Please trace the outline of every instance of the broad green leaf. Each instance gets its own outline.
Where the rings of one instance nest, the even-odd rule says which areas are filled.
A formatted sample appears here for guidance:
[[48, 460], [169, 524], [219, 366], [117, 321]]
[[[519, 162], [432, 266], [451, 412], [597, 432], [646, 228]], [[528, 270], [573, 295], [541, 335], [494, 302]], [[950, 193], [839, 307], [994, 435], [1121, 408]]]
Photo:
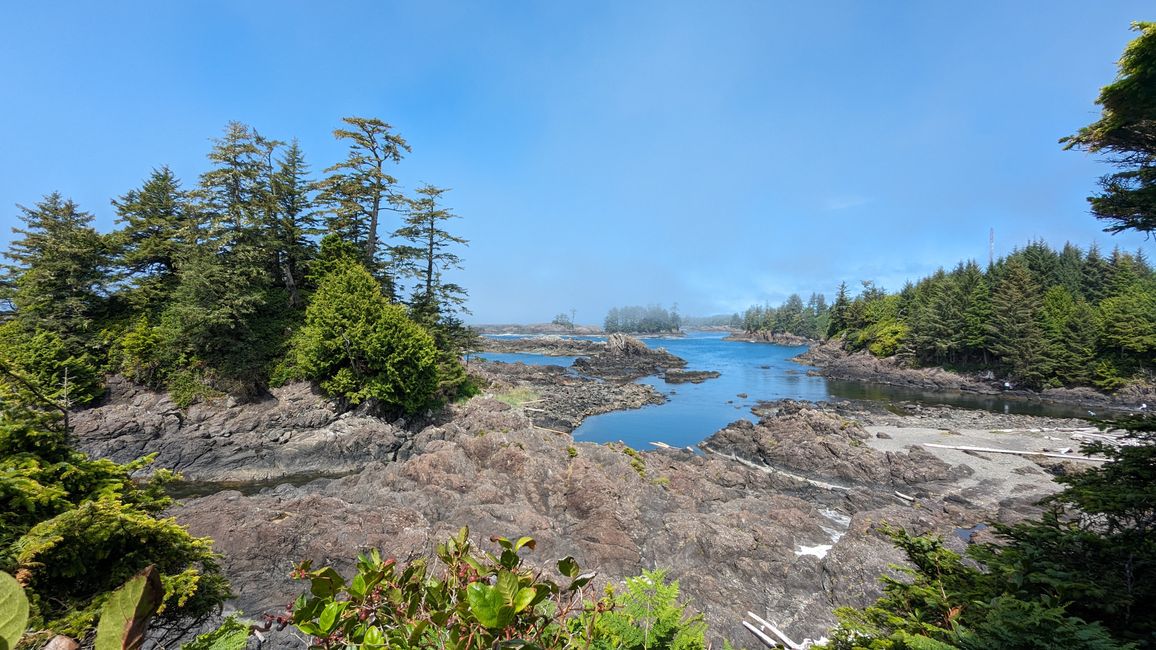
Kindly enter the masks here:
[[567, 556], [557, 561], [557, 568], [560, 573], [565, 576], [573, 579], [579, 574], [580, 570], [579, 566], [575, 559], [571, 556]]
[[495, 586], [507, 604], [513, 604], [521, 586], [519, 578], [516, 574], [506, 571], [502, 571], [498, 576]]
[[534, 601], [537, 591], [534, 587], [525, 587], [518, 591], [513, 601], [514, 609], [516, 613], [519, 613], [526, 609]]
[[159, 573], [154, 566], [150, 565], [112, 593], [102, 609], [96, 634], [95, 645], [96, 650], [135, 650], [143, 643], [148, 621], [160, 605], [163, 599], [164, 592]]
[[29, 603], [22, 587], [12, 576], [0, 571], [0, 643], [6, 648], [13, 648], [22, 636], [26, 628], [29, 615]]
[[345, 585], [344, 579], [332, 568], [326, 567], [310, 574], [311, 584], [311, 593], [318, 597], [323, 598], [332, 597], [339, 589]]
[[596, 572], [588, 572], [575, 577], [568, 587], [567, 591], [574, 591], [580, 589], [585, 586], [597, 576]]
[[476, 582], [470, 584], [467, 590], [467, 599], [471, 613], [478, 622], [485, 627], [492, 629], [501, 629], [507, 626], [513, 620], [515, 613], [511, 604], [507, 604], [506, 600], [498, 589], [483, 583]]
[[365, 630], [363, 637], [362, 645], [368, 647], [383, 647], [387, 641], [382, 630], [376, 626], [372, 626]]
[[320, 615], [318, 622], [322, 634], [327, 635], [333, 631], [339, 621], [341, 615], [349, 604], [347, 600], [340, 602], [333, 602], [327, 605]]
[[532, 537], [524, 536], [517, 540], [514, 546], [514, 550], [517, 551], [524, 547], [534, 550], [536, 546], [536, 541]]

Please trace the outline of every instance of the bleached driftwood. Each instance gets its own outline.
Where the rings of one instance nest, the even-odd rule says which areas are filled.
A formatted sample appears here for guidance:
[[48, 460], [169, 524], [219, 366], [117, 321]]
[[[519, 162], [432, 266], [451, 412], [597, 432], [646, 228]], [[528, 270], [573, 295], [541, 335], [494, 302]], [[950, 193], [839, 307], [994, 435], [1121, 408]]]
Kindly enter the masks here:
[[746, 614], [756, 622], [757, 626], [745, 620], [741, 623], [750, 631], [768, 648], [787, 648], [791, 650], [807, 650], [813, 647], [815, 642], [808, 638], [799, 643], [793, 641], [782, 631], [772, 624], [750, 611]]
[[1105, 462], [1109, 459], [1099, 458], [1093, 458], [1072, 454], [1065, 454], [1037, 451], [1027, 451], [981, 447], [944, 445], [932, 443], [923, 443], [923, 446], [928, 447], [985, 453], [1010, 454], [1025, 456], [1041, 456], [1069, 460], [1091, 462]]

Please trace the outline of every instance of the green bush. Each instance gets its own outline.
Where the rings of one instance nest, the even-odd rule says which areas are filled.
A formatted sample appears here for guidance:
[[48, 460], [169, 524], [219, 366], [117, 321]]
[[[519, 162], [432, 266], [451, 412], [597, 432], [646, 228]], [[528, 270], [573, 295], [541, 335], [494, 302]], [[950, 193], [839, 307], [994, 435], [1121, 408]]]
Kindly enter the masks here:
[[18, 575], [32, 600], [32, 626], [80, 638], [91, 629], [107, 594], [148, 565], [156, 565], [166, 592], [159, 621], [170, 624], [207, 615], [229, 597], [229, 589], [207, 539], [193, 537], [172, 519], [159, 519], [155, 516], [172, 503], [162, 489], [174, 474], [158, 469], [151, 479], [143, 481], [130, 478], [151, 463], [151, 457], [123, 465], [107, 460], [92, 460], [69, 446], [66, 433], [59, 427], [46, 426], [44, 418], [8, 405], [0, 413], [0, 569]]
[[160, 387], [171, 368], [171, 359], [167, 359], [164, 350], [162, 334], [159, 329], [151, 325], [146, 317], [141, 317], [132, 327], [125, 331], [118, 341], [119, 362], [118, 369], [125, 377], [137, 383], [154, 388]]
[[301, 377], [316, 381], [327, 394], [344, 399], [353, 405], [372, 399], [384, 407], [413, 413], [435, 406], [438, 386], [438, 353], [431, 335], [407, 317], [403, 307], [388, 302], [375, 279], [359, 264], [344, 261], [322, 279], [305, 315], [305, 323], [294, 338], [289, 363]]
[[[18, 375], [19, 381], [6, 373], [0, 376], [0, 399], [17, 402], [30, 403], [45, 398], [60, 406], [71, 406], [87, 404], [103, 393], [103, 385], [97, 362], [88, 353], [77, 353], [69, 348], [60, 336], [49, 330], [25, 331], [16, 320], [0, 326], [0, 361], [7, 370]], [[40, 396], [29, 395], [28, 383], [37, 387]]]

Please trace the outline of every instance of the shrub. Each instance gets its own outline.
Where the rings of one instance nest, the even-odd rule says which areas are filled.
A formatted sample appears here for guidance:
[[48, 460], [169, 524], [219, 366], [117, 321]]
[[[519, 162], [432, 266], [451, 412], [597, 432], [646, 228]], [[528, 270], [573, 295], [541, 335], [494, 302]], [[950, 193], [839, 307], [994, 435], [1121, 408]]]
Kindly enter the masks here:
[[412, 413], [434, 406], [438, 381], [437, 366], [438, 354], [430, 334], [406, 317], [404, 308], [388, 302], [375, 279], [359, 264], [347, 262], [340, 264], [322, 279], [305, 316], [305, 324], [294, 338], [289, 360], [301, 377], [316, 381], [327, 394], [356, 404], [373, 399], [382, 406]]
[[[60, 406], [86, 405], [103, 392], [102, 380], [95, 360], [86, 353], [76, 353], [69, 349], [61, 337], [52, 331], [44, 330], [25, 331], [16, 320], [0, 326], [0, 360], [8, 370], [22, 378], [18, 380], [7, 374], [0, 376], [0, 399], [28, 403], [45, 398]], [[28, 394], [28, 383], [37, 387], [39, 397]]]

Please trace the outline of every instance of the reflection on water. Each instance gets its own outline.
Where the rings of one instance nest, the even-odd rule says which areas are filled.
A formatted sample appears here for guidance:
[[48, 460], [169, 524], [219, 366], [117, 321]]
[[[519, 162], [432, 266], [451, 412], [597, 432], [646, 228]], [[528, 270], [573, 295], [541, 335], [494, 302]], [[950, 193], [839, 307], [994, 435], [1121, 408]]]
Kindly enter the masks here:
[[834, 398], [888, 402], [912, 402], [950, 406], [967, 409], [984, 410], [999, 413], [1061, 418], [1088, 418], [1088, 409], [1077, 406], [1028, 399], [1011, 395], [989, 395], [953, 390], [931, 391], [869, 383], [828, 380], [827, 385], [830, 396]]

